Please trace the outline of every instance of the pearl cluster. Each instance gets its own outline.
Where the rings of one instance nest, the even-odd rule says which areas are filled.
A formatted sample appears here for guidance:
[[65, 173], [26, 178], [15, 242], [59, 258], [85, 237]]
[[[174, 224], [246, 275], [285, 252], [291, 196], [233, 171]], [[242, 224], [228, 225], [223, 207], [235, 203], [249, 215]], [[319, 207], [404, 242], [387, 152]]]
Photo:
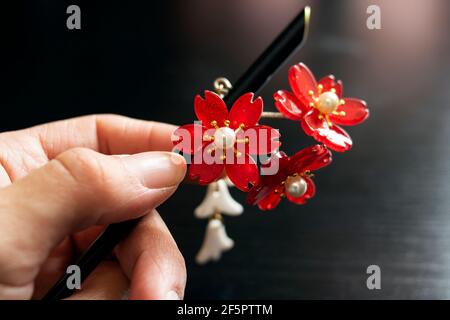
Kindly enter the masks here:
[[228, 127], [221, 127], [216, 130], [214, 134], [214, 143], [217, 147], [222, 149], [226, 149], [230, 148], [234, 146], [236, 141], [236, 134], [234, 130]]
[[322, 113], [325, 114], [329, 114], [333, 113], [340, 104], [340, 102], [339, 98], [336, 93], [335, 93], [331, 91], [328, 91], [321, 94], [320, 95], [317, 100], [316, 105], [317, 109]]
[[306, 181], [300, 176], [298, 175], [296, 176], [291, 176], [286, 179], [285, 185], [285, 189], [287, 193], [293, 197], [297, 198], [305, 194], [307, 190], [307, 185]]

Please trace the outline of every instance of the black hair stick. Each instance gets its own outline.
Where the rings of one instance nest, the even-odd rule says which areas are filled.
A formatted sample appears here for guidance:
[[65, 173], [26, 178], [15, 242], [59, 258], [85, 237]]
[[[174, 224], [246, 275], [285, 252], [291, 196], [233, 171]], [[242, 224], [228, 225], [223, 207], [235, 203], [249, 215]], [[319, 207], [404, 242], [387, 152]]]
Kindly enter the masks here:
[[[252, 92], [257, 93], [277, 70], [287, 59], [305, 40], [309, 25], [310, 11], [310, 7], [305, 7], [260, 56], [242, 76], [224, 98], [226, 104], [230, 106], [238, 97], [247, 92]], [[117, 244], [131, 232], [141, 219], [141, 218], [136, 219], [109, 225], [105, 230], [91, 245], [74, 263], [80, 268], [81, 274], [81, 281], [84, 281], [89, 275], [111, 252]], [[73, 290], [69, 289], [67, 285], [67, 281], [71, 275], [65, 273], [47, 293], [42, 300], [54, 300], [66, 298], [72, 294]]]

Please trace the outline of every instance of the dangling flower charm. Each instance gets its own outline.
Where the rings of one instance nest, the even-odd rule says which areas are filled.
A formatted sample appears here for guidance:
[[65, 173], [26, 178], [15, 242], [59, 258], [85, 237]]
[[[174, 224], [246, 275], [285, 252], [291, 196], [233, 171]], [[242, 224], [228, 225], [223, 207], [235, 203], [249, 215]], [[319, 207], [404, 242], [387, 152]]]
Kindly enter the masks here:
[[253, 205], [257, 204], [261, 210], [270, 210], [276, 207], [284, 196], [289, 200], [297, 204], [303, 204], [314, 196], [316, 188], [312, 179], [312, 172], [330, 164], [332, 160], [331, 152], [323, 145], [316, 145], [304, 149], [289, 158], [285, 153], [280, 152], [272, 157], [269, 162], [264, 165], [265, 168], [274, 167], [279, 167], [275, 175], [265, 175], [261, 176], [260, 183], [251, 189], [247, 198], [247, 202]]
[[281, 90], [274, 94], [275, 104], [276, 108], [286, 117], [292, 120], [301, 121], [301, 125], [306, 134], [311, 136], [331, 149], [340, 152], [348, 151], [352, 145], [352, 140], [345, 130], [338, 125], [350, 126], [360, 124], [368, 117], [369, 112], [364, 101], [354, 98], [342, 98], [343, 86], [341, 81], [336, 82], [334, 76], [330, 75], [323, 78], [317, 83], [316, 79], [306, 65], [301, 63], [290, 67], [288, 75], [289, 82], [293, 93], [287, 91]]
[[259, 97], [253, 100], [254, 93], [246, 93], [236, 100], [229, 113], [223, 100], [215, 92], [205, 91], [205, 99], [197, 95], [194, 102], [195, 113], [202, 124], [191, 124], [180, 127], [174, 133], [174, 147], [185, 154], [193, 155], [189, 171], [189, 177], [202, 185], [206, 185], [222, 177], [225, 169], [226, 174], [236, 187], [245, 192], [249, 191], [249, 185], [256, 185], [259, 180], [259, 171], [255, 162], [249, 155], [259, 155], [271, 153], [280, 146], [278, 131], [268, 126], [257, 124], [263, 110], [263, 100]]

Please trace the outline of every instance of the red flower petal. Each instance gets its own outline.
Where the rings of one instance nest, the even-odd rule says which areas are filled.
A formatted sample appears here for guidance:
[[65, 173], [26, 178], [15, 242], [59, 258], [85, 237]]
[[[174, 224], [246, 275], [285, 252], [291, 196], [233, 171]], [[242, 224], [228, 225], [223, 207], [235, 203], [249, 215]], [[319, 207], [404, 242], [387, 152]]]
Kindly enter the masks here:
[[342, 97], [343, 91], [343, 86], [342, 81], [335, 81], [335, 77], [333, 75], [329, 75], [327, 76], [322, 78], [319, 82], [319, 84], [323, 86], [323, 88], [322, 92], [330, 91], [333, 87], [336, 91], [336, 95], [340, 98]]
[[365, 101], [353, 98], [344, 98], [345, 103], [337, 108], [337, 111], [344, 111], [345, 115], [342, 116], [338, 115], [334, 115], [330, 116], [331, 122], [342, 125], [356, 125], [361, 123], [368, 118], [369, 114], [369, 110], [368, 109]]
[[309, 112], [302, 120], [301, 124], [303, 129], [305, 133], [311, 136], [318, 141], [324, 144], [331, 149], [339, 152], [343, 152], [349, 150], [352, 145], [352, 141], [350, 137], [343, 129], [336, 125], [330, 127], [327, 123], [325, 119], [319, 119], [319, 112], [315, 109]]
[[280, 193], [271, 192], [269, 195], [257, 202], [258, 208], [264, 211], [271, 210], [275, 208], [280, 203], [281, 199]]
[[315, 94], [317, 90], [317, 84], [316, 80], [314, 76], [307, 66], [301, 63], [291, 67], [288, 72], [288, 76], [289, 82], [293, 92], [296, 96], [304, 105], [305, 110], [308, 107], [310, 102], [313, 102], [312, 97], [308, 93], [311, 89]]
[[298, 152], [291, 157], [289, 162], [288, 169], [288, 174], [291, 175], [294, 173], [298, 173], [301, 174], [307, 170], [314, 171], [319, 169], [330, 164], [332, 160], [332, 155], [325, 145], [315, 145], [306, 148]]
[[233, 183], [236, 187], [242, 191], [246, 192], [250, 191], [249, 184], [253, 185], [257, 185], [259, 181], [259, 174], [258, 167], [254, 161], [249, 155], [243, 155], [234, 159], [234, 163], [230, 164], [228, 162], [225, 166], [228, 177]]
[[255, 205], [256, 204], [275, 190], [275, 188], [279, 185], [273, 185], [265, 183], [264, 178], [265, 177], [261, 177], [260, 183], [252, 188], [248, 193], [247, 199], [247, 203], [251, 205]]
[[316, 190], [314, 182], [309, 178], [307, 177], [303, 177], [307, 184], [307, 189], [304, 195], [301, 196], [296, 198], [296, 197], [291, 196], [288, 192], [285, 192], [286, 196], [287, 199], [294, 203], [299, 204], [304, 204], [315, 195]]
[[257, 123], [262, 113], [263, 109], [263, 101], [261, 97], [256, 98], [253, 102], [254, 94], [250, 92], [239, 97], [234, 103], [230, 111], [229, 117], [230, 123], [230, 127], [234, 129], [238, 128], [242, 123], [247, 127], [255, 126]]
[[172, 136], [172, 141], [174, 145], [174, 148], [186, 154], [192, 154], [203, 149], [201, 148], [205, 146], [210, 143], [203, 141], [203, 135], [206, 129], [206, 128], [198, 124], [189, 124], [180, 127], [175, 130]]
[[205, 127], [210, 128], [212, 121], [216, 121], [219, 127], [224, 125], [224, 121], [228, 119], [228, 111], [226, 106], [223, 100], [216, 93], [206, 90], [204, 99], [199, 95], [196, 96], [194, 102], [194, 109], [197, 117], [202, 123]]
[[[272, 153], [280, 147], [281, 143], [279, 140], [280, 135], [279, 131], [269, 126], [261, 125], [256, 125], [258, 126], [251, 127], [243, 131], [239, 130], [236, 136], [237, 138], [236, 149], [240, 152], [244, 154], [260, 155]], [[248, 142], [244, 141], [248, 140]]]
[[222, 177], [222, 173], [225, 165], [223, 163], [219, 164], [214, 163], [210, 164], [202, 163], [196, 164], [194, 163], [189, 166], [189, 178], [195, 181], [201, 185], [207, 185], [213, 182]]
[[306, 106], [298, 100], [292, 93], [282, 90], [278, 90], [273, 96], [275, 102], [275, 106], [286, 118], [297, 121], [301, 120], [302, 113], [308, 111], [310, 108], [301, 110]]

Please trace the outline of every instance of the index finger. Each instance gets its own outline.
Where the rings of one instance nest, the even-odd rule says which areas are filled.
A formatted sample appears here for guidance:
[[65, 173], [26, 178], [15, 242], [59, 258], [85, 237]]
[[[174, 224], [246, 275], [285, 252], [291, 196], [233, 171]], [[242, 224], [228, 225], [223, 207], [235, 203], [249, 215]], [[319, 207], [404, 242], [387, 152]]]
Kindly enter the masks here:
[[140, 120], [118, 115], [107, 114], [86, 116], [59, 121], [37, 126], [23, 130], [38, 139], [48, 158], [52, 159], [62, 152], [72, 148], [79, 147], [89, 148], [102, 153], [110, 155], [115, 154], [132, 154], [149, 151], [171, 151], [172, 147], [171, 136], [176, 126], [169, 124], [150, 121]]

